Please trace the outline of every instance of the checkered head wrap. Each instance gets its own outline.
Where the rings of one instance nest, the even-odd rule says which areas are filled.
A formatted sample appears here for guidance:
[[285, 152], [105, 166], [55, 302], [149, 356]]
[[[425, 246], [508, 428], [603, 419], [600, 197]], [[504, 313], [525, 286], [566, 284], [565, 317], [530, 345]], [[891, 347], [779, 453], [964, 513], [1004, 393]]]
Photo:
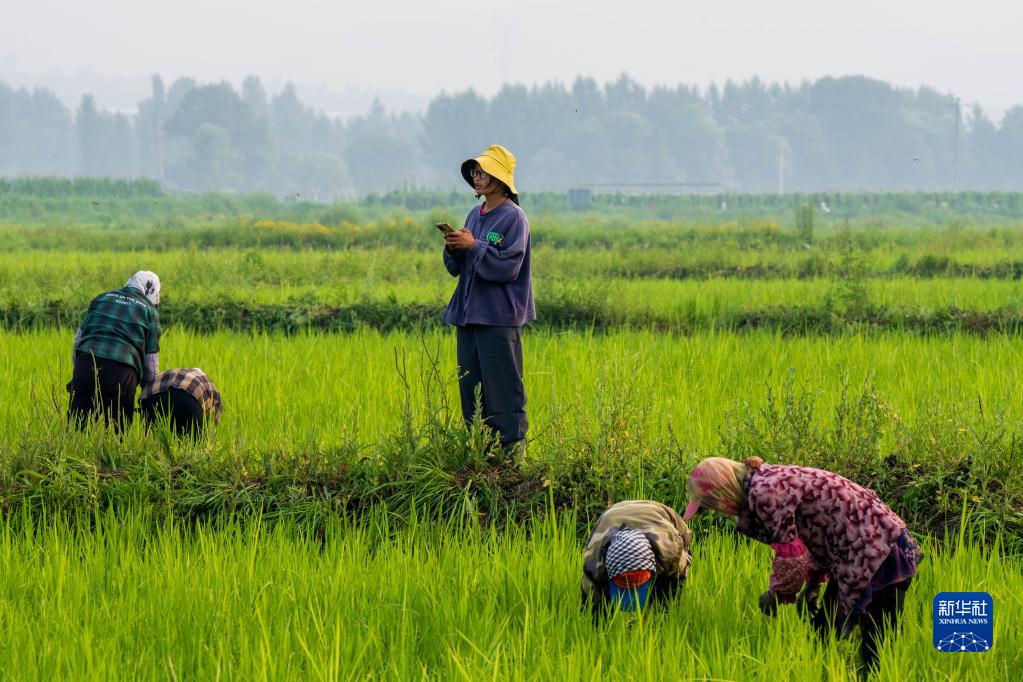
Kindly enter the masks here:
[[656, 572], [656, 562], [654, 553], [650, 542], [644, 534], [633, 529], [623, 528], [612, 537], [605, 551], [605, 566], [608, 577], [612, 579], [624, 573], [643, 570]]

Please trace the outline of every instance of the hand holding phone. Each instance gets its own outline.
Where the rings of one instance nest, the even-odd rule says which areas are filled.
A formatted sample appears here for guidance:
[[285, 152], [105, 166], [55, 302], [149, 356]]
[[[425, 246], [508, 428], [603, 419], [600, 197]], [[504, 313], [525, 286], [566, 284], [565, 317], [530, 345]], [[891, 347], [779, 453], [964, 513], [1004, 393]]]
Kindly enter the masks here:
[[471, 232], [465, 228], [458, 229], [454, 229], [445, 224], [438, 224], [437, 227], [443, 231], [443, 227], [448, 227], [451, 231], [445, 231], [444, 234], [445, 245], [449, 252], [473, 248], [476, 242]]

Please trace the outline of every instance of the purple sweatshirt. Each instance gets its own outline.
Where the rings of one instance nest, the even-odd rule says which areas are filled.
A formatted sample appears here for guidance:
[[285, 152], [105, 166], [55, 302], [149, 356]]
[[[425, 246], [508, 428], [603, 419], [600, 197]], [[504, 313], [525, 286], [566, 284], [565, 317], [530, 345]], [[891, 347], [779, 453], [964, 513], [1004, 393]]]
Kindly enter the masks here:
[[445, 265], [451, 275], [460, 278], [443, 317], [444, 322], [454, 325], [521, 326], [536, 319], [532, 287], [530, 263], [530, 230], [525, 212], [510, 199], [486, 214], [481, 214], [481, 206], [474, 207], [467, 216], [465, 226], [475, 237], [476, 243], [473, 248], [449, 253], [445, 247], [443, 256]]

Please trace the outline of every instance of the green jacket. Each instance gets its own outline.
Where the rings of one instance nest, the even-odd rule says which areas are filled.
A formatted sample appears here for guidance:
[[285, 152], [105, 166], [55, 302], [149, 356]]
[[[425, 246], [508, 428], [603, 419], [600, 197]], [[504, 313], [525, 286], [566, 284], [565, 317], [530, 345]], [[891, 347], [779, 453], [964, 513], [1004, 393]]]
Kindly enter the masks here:
[[581, 585], [583, 602], [602, 601], [607, 596], [609, 579], [605, 571], [604, 558], [606, 547], [613, 535], [619, 530], [627, 528], [641, 532], [649, 539], [655, 555], [657, 567], [655, 584], [660, 583], [670, 582], [676, 585], [684, 581], [691, 558], [689, 551], [692, 537], [691, 532], [679, 514], [672, 508], [659, 502], [647, 500], [630, 500], [617, 503], [608, 508], [600, 517], [585, 549]]
[[78, 341], [75, 347], [75, 352], [90, 353], [97, 357], [120, 362], [134, 368], [140, 380], [144, 378], [144, 359], [147, 354], [158, 353], [161, 329], [157, 310], [141, 291], [132, 287], [126, 287], [101, 294], [92, 301], [82, 321]]

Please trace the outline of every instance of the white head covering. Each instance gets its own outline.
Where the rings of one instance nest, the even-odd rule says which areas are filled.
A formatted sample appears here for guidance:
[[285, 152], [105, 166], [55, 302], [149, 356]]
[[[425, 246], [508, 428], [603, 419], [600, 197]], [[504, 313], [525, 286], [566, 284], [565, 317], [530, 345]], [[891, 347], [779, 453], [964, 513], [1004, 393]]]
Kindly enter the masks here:
[[125, 286], [135, 288], [142, 292], [149, 300], [154, 305], [159, 305], [160, 301], [160, 294], [161, 286], [159, 277], [154, 273], [150, 271], [139, 271], [132, 276], [127, 282]]

